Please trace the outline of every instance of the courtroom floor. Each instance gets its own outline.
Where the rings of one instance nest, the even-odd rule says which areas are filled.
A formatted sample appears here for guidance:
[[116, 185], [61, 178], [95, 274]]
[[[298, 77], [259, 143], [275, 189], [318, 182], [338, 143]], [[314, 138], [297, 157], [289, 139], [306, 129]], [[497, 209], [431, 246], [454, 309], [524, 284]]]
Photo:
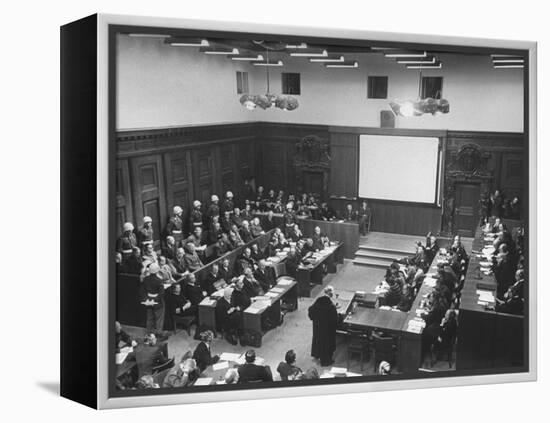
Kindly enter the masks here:
[[[353, 291], [361, 290], [365, 280], [372, 279], [379, 280], [383, 277], [385, 270], [354, 265], [350, 260], [345, 260], [344, 265], [339, 265], [337, 274], [329, 274], [324, 277], [324, 286], [315, 286], [311, 298], [299, 298], [298, 310], [286, 314], [282, 325], [267, 332], [263, 337], [261, 348], [255, 348], [257, 355], [264, 358], [266, 364], [271, 367], [274, 377], [279, 378], [276, 369], [280, 361], [284, 361], [285, 352], [292, 348], [297, 354], [297, 365], [304, 371], [311, 367], [316, 367], [320, 374], [331, 367], [321, 367], [319, 363], [310, 356], [312, 329], [311, 322], [307, 315], [308, 308], [326, 285], [330, 284], [337, 289]], [[168, 338], [168, 347], [169, 355], [179, 361], [180, 357], [188, 351], [194, 349], [198, 343], [193, 337], [188, 335], [183, 329]], [[213, 353], [219, 354], [223, 352], [242, 353], [249, 347], [233, 346], [223, 339], [215, 338], [211, 347]], [[358, 356], [352, 356], [348, 371], [368, 375], [375, 374], [374, 361], [364, 362], [362, 371]], [[347, 367], [347, 353], [345, 341], [342, 337], [338, 336], [334, 367]], [[139, 339], [145, 335], [145, 329], [134, 327], [124, 327], [130, 335]], [[438, 362], [432, 367], [427, 366], [431, 371], [449, 370], [447, 362]]]

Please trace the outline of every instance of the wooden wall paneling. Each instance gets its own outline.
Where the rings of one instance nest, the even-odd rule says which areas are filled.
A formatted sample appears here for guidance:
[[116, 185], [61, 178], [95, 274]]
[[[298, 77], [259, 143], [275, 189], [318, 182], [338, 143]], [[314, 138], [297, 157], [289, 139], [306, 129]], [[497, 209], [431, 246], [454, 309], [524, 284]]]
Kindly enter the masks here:
[[117, 237], [122, 233], [122, 227], [125, 222], [133, 222], [132, 203], [129, 168], [127, 159], [122, 159], [120, 160], [116, 160], [115, 179], [115, 185], [116, 197], [115, 201], [116, 213], [116, 225]]
[[174, 206], [179, 205], [183, 210], [184, 221], [187, 221], [191, 200], [194, 196], [193, 181], [191, 158], [191, 150], [182, 150], [166, 153], [164, 155], [164, 165], [166, 181], [166, 196], [167, 216], [171, 215]]
[[207, 205], [213, 192], [214, 188], [214, 171], [212, 149], [210, 148], [200, 148], [193, 151], [193, 166], [194, 188], [194, 196], [188, 205], [191, 209], [193, 200], [198, 200]]
[[134, 221], [137, 225], [136, 229], [142, 225], [142, 220], [144, 216], [150, 216], [153, 221], [153, 227], [155, 235], [155, 240], [160, 239], [161, 231], [164, 223], [167, 217], [167, 211], [164, 184], [164, 169], [160, 155], [157, 154], [148, 156], [132, 158], [130, 161], [131, 171], [131, 181], [134, 204]]
[[238, 198], [240, 198], [242, 194], [242, 184], [238, 182], [236, 160], [235, 147], [234, 143], [223, 144], [218, 147], [219, 157], [219, 168], [218, 166], [220, 177], [220, 189], [216, 190], [220, 193], [219, 197], [223, 199], [223, 193], [229, 190], [232, 190], [234, 195]]
[[358, 155], [358, 134], [336, 133], [330, 133], [331, 165], [329, 189], [329, 196], [350, 199], [355, 199], [358, 194], [358, 169], [357, 165]]
[[523, 153], [505, 152], [502, 155], [500, 177], [500, 187], [509, 200], [516, 196], [521, 197], [524, 181], [524, 170], [523, 172], [524, 162]]
[[262, 144], [262, 171], [261, 184], [264, 186], [266, 193], [271, 189], [287, 189], [285, 178], [286, 156], [284, 143], [268, 141]]

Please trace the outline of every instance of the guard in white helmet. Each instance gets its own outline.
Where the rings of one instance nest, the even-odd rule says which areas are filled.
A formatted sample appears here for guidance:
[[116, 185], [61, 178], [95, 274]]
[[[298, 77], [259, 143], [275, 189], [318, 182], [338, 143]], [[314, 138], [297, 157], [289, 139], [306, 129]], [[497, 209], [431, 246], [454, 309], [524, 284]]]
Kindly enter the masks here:
[[197, 200], [196, 199], [193, 203], [193, 208], [190, 215], [190, 224], [191, 222], [190, 229], [193, 232], [195, 228], [200, 227], [202, 228], [203, 224], [203, 215], [201, 209], [201, 202]]
[[227, 191], [226, 196], [226, 198], [222, 204], [221, 208], [221, 212], [223, 213], [227, 211], [231, 212], [232, 214], [235, 206], [233, 199], [233, 194], [231, 191]]
[[124, 260], [131, 256], [134, 248], [138, 246], [136, 235], [134, 233], [134, 225], [130, 222], [126, 222], [123, 226], [123, 232], [121, 236], [117, 240], [116, 250], [122, 254]]
[[211, 196], [211, 202], [207, 210], [206, 214], [208, 221], [208, 227], [211, 228], [216, 217], [217, 217], [219, 221], [220, 213], [219, 199], [218, 196], [214, 194], [214, 195]]
[[183, 238], [183, 209], [179, 206], [175, 206], [173, 209], [173, 214], [170, 218], [166, 228], [166, 235], [174, 238], [176, 245], [179, 245]]
[[146, 215], [143, 219], [143, 225], [138, 234], [139, 241], [142, 248], [148, 244], [153, 244], [153, 235], [152, 218]]

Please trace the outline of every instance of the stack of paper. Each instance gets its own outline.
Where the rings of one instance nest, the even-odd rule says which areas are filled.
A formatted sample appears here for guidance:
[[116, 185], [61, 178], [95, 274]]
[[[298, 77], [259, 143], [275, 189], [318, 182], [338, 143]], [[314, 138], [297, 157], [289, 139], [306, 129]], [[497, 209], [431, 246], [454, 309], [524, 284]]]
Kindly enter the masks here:
[[278, 296], [279, 294], [276, 292], [272, 292], [270, 291], [266, 293], [265, 296], [272, 298], [274, 298]]
[[348, 377], [352, 377], [363, 376], [363, 375], [359, 373], [351, 372], [347, 371], [349, 372], [346, 372], [346, 376]]
[[121, 352], [116, 354], [116, 363], [117, 365], [122, 364], [125, 360], [128, 354], [127, 352]]
[[213, 380], [213, 378], [209, 377], [203, 377], [205, 378], [200, 378], [195, 381], [194, 386], [204, 386], [211, 385]]
[[338, 367], [333, 367], [330, 369], [330, 373], [331, 373], [334, 375], [344, 375], [347, 373], [347, 369], [346, 368]]
[[228, 368], [229, 366], [229, 365], [228, 361], [221, 361], [212, 365], [214, 371]]
[[494, 295], [492, 291], [482, 290], [478, 290], [476, 292], [479, 296], [479, 302], [486, 303], [494, 303], [495, 301]]
[[291, 285], [293, 281], [292, 279], [282, 278], [277, 281], [278, 285], [281, 285], [286, 286]]
[[269, 291], [277, 293], [283, 293], [285, 291], [284, 288], [278, 287], [274, 287]]
[[318, 378], [322, 379], [333, 378], [335, 377], [335, 375], [329, 372], [325, 373], [324, 373]]
[[425, 286], [431, 287], [435, 287], [436, 285], [436, 279], [430, 277], [429, 279], [428, 277], [424, 279], [423, 283], [427, 285]]
[[220, 355], [220, 361], [231, 361], [235, 362], [240, 358], [241, 354], [236, 353], [232, 353], [224, 352]]
[[212, 306], [215, 305], [216, 301], [207, 297], [200, 302], [200, 305], [208, 306]]
[[411, 319], [408, 323], [407, 331], [410, 332], [419, 334], [425, 326], [425, 322], [423, 320]]

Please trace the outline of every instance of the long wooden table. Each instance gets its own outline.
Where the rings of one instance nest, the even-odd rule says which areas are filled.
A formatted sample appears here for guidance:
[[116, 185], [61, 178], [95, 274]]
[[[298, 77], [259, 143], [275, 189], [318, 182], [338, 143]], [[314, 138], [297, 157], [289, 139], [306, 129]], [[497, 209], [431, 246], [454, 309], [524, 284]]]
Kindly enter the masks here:
[[[314, 234], [314, 230], [316, 226], [320, 227], [322, 233], [329, 237], [331, 241], [338, 241], [343, 243], [343, 257], [350, 259], [354, 258], [359, 245], [359, 232], [358, 223], [341, 221], [335, 220], [329, 221], [310, 219], [299, 217], [299, 225], [304, 235], [310, 237]], [[275, 222], [279, 227], [283, 227], [283, 215], [279, 213], [274, 213]], [[263, 220], [268, 214], [264, 212], [258, 212], [254, 214]]]
[[[478, 254], [489, 241], [484, 239], [482, 228], [477, 229], [472, 247], [472, 252], [462, 292], [460, 310], [458, 318], [459, 328], [459, 335], [457, 339], [457, 356], [456, 369], [461, 370], [519, 367], [524, 365], [524, 350], [525, 317], [521, 316], [502, 313], [487, 309], [486, 304], [480, 303], [479, 290], [492, 292], [496, 296], [496, 281], [494, 275], [486, 275], [482, 270], [482, 262], [486, 261]], [[494, 303], [488, 303], [487, 306], [494, 307]], [[522, 224], [514, 220], [513, 224]]]
[[342, 263], [343, 259], [341, 252], [344, 244], [340, 242], [338, 244], [327, 247], [314, 255], [315, 261], [308, 265], [300, 264], [297, 268], [298, 291], [300, 296], [305, 297], [311, 297], [311, 287], [315, 284], [319, 285], [323, 283], [324, 269], [325, 264], [328, 273], [335, 273], [337, 268], [337, 263]]

